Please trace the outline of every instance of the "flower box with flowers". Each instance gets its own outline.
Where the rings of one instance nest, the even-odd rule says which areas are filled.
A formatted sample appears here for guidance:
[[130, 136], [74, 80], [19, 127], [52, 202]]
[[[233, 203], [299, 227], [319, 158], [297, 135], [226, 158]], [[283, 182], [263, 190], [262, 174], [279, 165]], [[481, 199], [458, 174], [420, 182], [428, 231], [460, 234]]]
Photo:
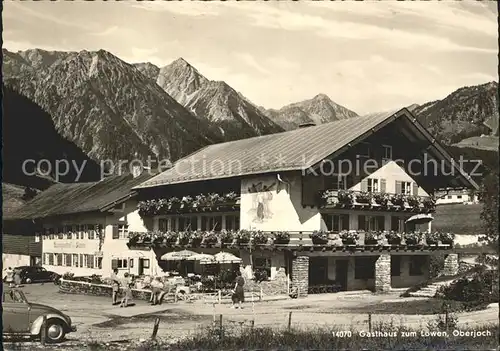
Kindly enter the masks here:
[[338, 198], [338, 203], [342, 205], [349, 206], [353, 204], [354, 202], [354, 195], [352, 191], [348, 191], [343, 190], [339, 191], [337, 196]]
[[451, 233], [440, 232], [439, 235], [439, 240], [440, 240], [442, 244], [448, 245], [452, 245], [454, 241], [455, 237], [455, 234]]
[[359, 192], [361, 193], [357, 193], [355, 197], [355, 201], [360, 204], [371, 204], [372, 200], [372, 196], [370, 193], [366, 192]]
[[328, 205], [332, 205], [336, 203], [337, 201], [337, 191], [331, 190], [324, 190], [326, 191], [322, 191], [319, 193], [320, 197], [320, 202], [322, 206]]
[[255, 232], [254, 232], [252, 236], [252, 243], [256, 245], [259, 245], [266, 244], [268, 240], [268, 238], [263, 232], [259, 231]]
[[397, 194], [392, 196], [391, 195], [390, 201], [392, 205], [401, 207], [405, 207], [406, 201], [406, 196], [402, 194]]
[[192, 206], [193, 199], [192, 197], [188, 195], [189, 196], [184, 196], [180, 201], [180, 208], [182, 209], [187, 208]]
[[248, 244], [251, 238], [251, 234], [249, 231], [245, 230], [241, 230], [235, 234], [234, 238], [237, 244]]
[[176, 244], [179, 237], [178, 233], [173, 231], [169, 231], [165, 232], [160, 232], [159, 236], [163, 239], [162, 242], [163, 243], [168, 246], [173, 246]]
[[435, 232], [429, 232], [425, 233], [425, 240], [427, 245], [437, 245], [439, 241], [440, 237], [439, 238], [439, 233]]
[[315, 231], [309, 235], [314, 245], [315, 244], [327, 244], [329, 240], [328, 233], [324, 231]]
[[430, 211], [434, 211], [436, 206], [436, 201], [434, 197], [426, 197], [422, 199], [422, 205], [424, 210]]
[[386, 237], [388, 244], [393, 245], [400, 245], [402, 240], [402, 233], [398, 233], [394, 231], [389, 231], [391, 232], [386, 233]]
[[376, 204], [382, 207], [387, 207], [390, 197], [388, 194], [384, 193], [377, 193], [373, 194], [373, 199], [375, 203]]
[[420, 208], [420, 206], [421, 202], [420, 197], [416, 196], [407, 196], [406, 200], [409, 206], [412, 208], [416, 209]]
[[290, 234], [287, 232], [276, 232], [272, 234], [273, 236], [273, 244], [287, 244], [290, 240]]
[[404, 235], [405, 243], [408, 245], [417, 245], [421, 244], [423, 234], [419, 232], [409, 232], [411, 233], [407, 233]]
[[371, 232], [371, 231], [365, 233], [364, 242], [365, 245], [378, 245], [382, 237], [382, 234], [379, 232]]
[[204, 246], [212, 246], [217, 244], [218, 242], [218, 237], [216, 233], [212, 231], [208, 231], [204, 233], [203, 234], [203, 238], [201, 242], [201, 245]]
[[177, 236], [178, 239], [177, 240], [176, 245], [183, 246], [185, 246], [189, 244], [190, 240], [190, 233], [188, 232], [179, 232]]
[[223, 230], [220, 232], [219, 233], [219, 240], [221, 244], [227, 245], [232, 243], [235, 238], [235, 233], [231, 231]]
[[339, 235], [344, 245], [356, 245], [358, 240], [359, 240], [359, 234], [354, 230], [349, 230], [351, 231], [344, 230], [346, 231], [342, 231]]
[[168, 209], [170, 210], [174, 209], [178, 209], [179, 208], [181, 203], [181, 199], [180, 199], [176, 197], [172, 197], [168, 199]]

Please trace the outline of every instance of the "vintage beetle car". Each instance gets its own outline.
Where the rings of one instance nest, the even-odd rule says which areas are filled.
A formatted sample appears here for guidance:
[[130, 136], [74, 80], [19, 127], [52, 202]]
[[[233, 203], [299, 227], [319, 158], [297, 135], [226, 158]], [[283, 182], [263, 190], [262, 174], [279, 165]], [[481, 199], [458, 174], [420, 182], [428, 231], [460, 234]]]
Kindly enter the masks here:
[[71, 318], [55, 308], [45, 305], [28, 302], [25, 295], [21, 290], [14, 288], [9, 288], [4, 285], [2, 300], [3, 318], [3, 335], [8, 336], [28, 336], [32, 338], [41, 338], [41, 329], [43, 321], [43, 317], [46, 316], [47, 324], [46, 341], [50, 343], [55, 343], [63, 341], [67, 333], [76, 331], [76, 329], [72, 324]]

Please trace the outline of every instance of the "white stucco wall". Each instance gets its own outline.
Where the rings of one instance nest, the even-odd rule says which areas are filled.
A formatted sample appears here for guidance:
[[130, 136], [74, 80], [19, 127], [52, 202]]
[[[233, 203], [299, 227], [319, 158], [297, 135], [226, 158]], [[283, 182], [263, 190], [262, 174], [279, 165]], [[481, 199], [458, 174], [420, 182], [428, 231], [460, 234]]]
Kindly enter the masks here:
[[[124, 211], [118, 211], [106, 216], [105, 238], [102, 249], [103, 254], [102, 271], [102, 276], [110, 276], [112, 273], [112, 259], [119, 259], [127, 260], [127, 268], [119, 268], [119, 276], [127, 272], [135, 275], [139, 275], [139, 260], [149, 260], [149, 267], [142, 270], [142, 274], [146, 275], [157, 274], [159, 267], [153, 250], [130, 250], [127, 245], [129, 240], [127, 235], [117, 238], [113, 238], [113, 232], [117, 230], [115, 227], [120, 224], [128, 225], [128, 232], [144, 232], [148, 231], [145, 221], [140, 216], [137, 209], [137, 201], [130, 200], [125, 203]], [[132, 261], [132, 267], [130, 264]]]
[[[300, 174], [298, 173], [293, 175], [282, 176], [283, 179], [290, 183], [290, 186], [279, 182], [276, 176], [263, 176], [245, 179], [242, 180], [241, 189], [241, 204], [240, 225], [241, 229], [272, 231], [311, 231], [320, 229], [321, 217], [317, 209], [302, 208], [302, 190]], [[260, 186], [271, 188], [267, 191], [261, 188], [256, 192], [249, 190], [253, 185]]]
[[[99, 239], [96, 235], [93, 239], [83, 238], [85, 239], [78, 239], [73, 235], [71, 239], [65, 238], [59, 239], [56, 234], [53, 240], [45, 237], [42, 242], [42, 253], [43, 267], [50, 271], [60, 274], [68, 273], [72, 273], [76, 276], [87, 276], [95, 274], [100, 274], [101, 270], [97, 268], [80, 267], [81, 255], [97, 255], [99, 251]], [[80, 215], [70, 216], [58, 222], [44, 223], [44, 228], [56, 228], [68, 225], [92, 225], [99, 224], [104, 225], [105, 217], [101, 214], [82, 214]], [[52, 265], [48, 263], [47, 254], [78, 254], [78, 266], [74, 266], [73, 261], [71, 266], [66, 266], [63, 257], [62, 265], [57, 265], [57, 261], [55, 256]]]
[[9, 267], [14, 268], [20, 266], [29, 266], [30, 264], [30, 256], [26, 255], [14, 254], [2, 254], [2, 266], [4, 270]]
[[[389, 161], [366, 178], [371, 178], [386, 179], [386, 193], [392, 194], [396, 194], [396, 181], [410, 182], [415, 183], [412, 177], [407, 174], [404, 169], [399, 166], [395, 161]], [[429, 196], [420, 186], [418, 189], [418, 196]], [[354, 190], [361, 191], [361, 182], [353, 186], [350, 190]]]

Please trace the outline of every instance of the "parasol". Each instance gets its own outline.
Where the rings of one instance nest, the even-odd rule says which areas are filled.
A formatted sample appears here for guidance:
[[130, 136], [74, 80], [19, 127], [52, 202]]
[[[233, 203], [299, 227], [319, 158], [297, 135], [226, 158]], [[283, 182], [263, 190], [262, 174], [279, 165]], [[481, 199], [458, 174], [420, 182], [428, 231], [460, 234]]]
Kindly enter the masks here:
[[428, 223], [433, 220], [433, 217], [429, 214], [419, 214], [412, 216], [408, 219], [407, 219], [405, 223], [424, 224]]
[[172, 261], [176, 261], [185, 260], [194, 255], [197, 253], [189, 250], [181, 250], [183, 251], [169, 252], [161, 256], [161, 260]]
[[199, 261], [202, 263], [206, 264], [215, 263], [215, 258], [213, 255], [200, 253], [201, 254], [196, 254], [186, 259], [188, 260]]
[[215, 253], [214, 257], [217, 263], [238, 263], [242, 261], [242, 259], [238, 257], [233, 254], [226, 252], [220, 252], [216, 254]]

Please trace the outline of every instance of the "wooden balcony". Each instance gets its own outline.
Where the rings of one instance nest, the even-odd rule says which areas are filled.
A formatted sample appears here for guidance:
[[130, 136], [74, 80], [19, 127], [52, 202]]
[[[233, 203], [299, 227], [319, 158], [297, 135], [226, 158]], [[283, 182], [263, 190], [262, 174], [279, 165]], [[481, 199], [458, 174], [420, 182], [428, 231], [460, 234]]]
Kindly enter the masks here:
[[[390, 243], [384, 238], [376, 241], [367, 242], [365, 232], [360, 232], [359, 239], [349, 244], [342, 241], [337, 233], [328, 233], [325, 240], [313, 240], [314, 232], [291, 231], [285, 232], [267, 232], [242, 230], [233, 232], [205, 232], [205, 238], [202, 232], [194, 232], [191, 238], [185, 237], [181, 240], [180, 236], [188, 232], [166, 232], [132, 233], [128, 244], [129, 248], [187, 249], [198, 248], [223, 248], [253, 251], [258, 250], [283, 251], [307, 251], [334, 252], [350, 254], [358, 252], [371, 252], [375, 254], [383, 252], [399, 252], [427, 253], [431, 251], [449, 251], [453, 248], [452, 244], [435, 243], [429, 244], [424, 240], [414, 243], [402, 241], [398, 243]], [[279, 236], [287, 238], [284, 240], [277, 240]]]
[[331, 208], [364, 210], [383, 211], [405, 212], [414, 213], [431, 213], [435, 211], [435, 201], [432, 197], [426, 196], [381, 193], [377, 192], [367, 192], [347, 190], [322, 190], [318, 195], [318, 206], [321, 208]]

